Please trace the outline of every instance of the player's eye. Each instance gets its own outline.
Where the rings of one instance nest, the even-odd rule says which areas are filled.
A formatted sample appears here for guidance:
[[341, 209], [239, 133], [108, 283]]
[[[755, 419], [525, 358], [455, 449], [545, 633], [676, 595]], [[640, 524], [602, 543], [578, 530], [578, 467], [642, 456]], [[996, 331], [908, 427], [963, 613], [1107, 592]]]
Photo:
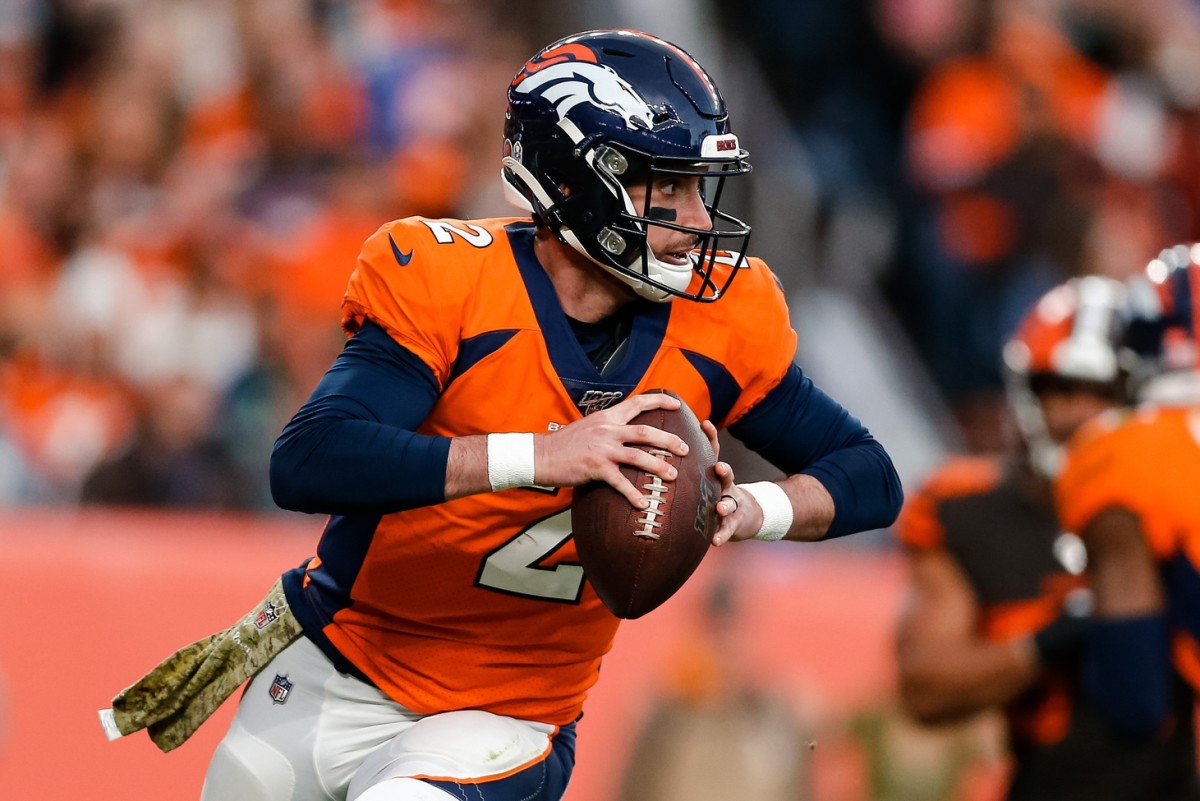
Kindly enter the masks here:
[[658, 191], [662, 194], [669, 197], [674, 196], [679, 190], [679, 184], [677, 179], [672, 178], [670, 179], [665, 179], [658, 182], [657, 187]]

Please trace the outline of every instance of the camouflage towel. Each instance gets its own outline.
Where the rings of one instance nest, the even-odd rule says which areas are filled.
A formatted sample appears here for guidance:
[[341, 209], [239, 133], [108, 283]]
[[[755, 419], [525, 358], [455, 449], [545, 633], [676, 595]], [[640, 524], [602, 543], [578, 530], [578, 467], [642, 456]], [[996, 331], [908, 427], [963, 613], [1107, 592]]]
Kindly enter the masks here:
[[281, 584], [278, 580], [261, 604], [230, 628], [182, 648], [113, 699], [112, 708], [100, 711], [101, 723], [110, 740], [147, 728], [151, 740], [165, 753], [184, 743], [215, 710], [242, 684], [253, 676], [301, 634], [301, 629], [288, 607]]

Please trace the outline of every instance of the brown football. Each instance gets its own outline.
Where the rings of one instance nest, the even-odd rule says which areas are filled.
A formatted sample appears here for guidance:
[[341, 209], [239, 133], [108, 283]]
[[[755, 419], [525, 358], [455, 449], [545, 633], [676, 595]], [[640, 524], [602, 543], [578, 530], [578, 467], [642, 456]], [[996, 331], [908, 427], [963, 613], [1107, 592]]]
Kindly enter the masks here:
[[[690, 446], [687, 456], [659, 453], [678, 469], [677, 479], [668, 482], [628, 465], [622, 467], [623, 474], [652, 501], [646, 510], [637, 509], [606, 483], [596, 482], [575, 488], [571, 517], [577, 555], [587, 577], [600, 599], [618, 618], [633, 619], [652, 611], [673, 595], [694, 572], [709, 549], [711, 540], [719, 524], [715, 508], [720, 489], [714, 468], [716, 456], [693, 411], [684, 403], [678, 411], [655, 409], [636, 416], [630, 424], [646, 424], [677, 434]], [[649, 390], [677, 396], [667, 390]]]

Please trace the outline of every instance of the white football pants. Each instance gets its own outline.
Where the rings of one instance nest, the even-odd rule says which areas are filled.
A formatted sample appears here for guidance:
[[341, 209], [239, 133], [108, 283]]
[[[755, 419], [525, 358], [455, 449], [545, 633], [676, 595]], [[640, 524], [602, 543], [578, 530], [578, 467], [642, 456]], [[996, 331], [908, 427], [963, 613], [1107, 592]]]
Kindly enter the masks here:
[[[507, 793], [479, 793], [492, 776], [499, 779], [533, 769], [542, 769], [552, 751], [555, 726], [468, 710], [423, 716], [402, 707], [365, 682], [338, 672], [314, 644], [303, 635], [276, 657], [248, 685], [229, 730], [213, 755], [202, 791], [202, 801], [449, 801], [462, 795], [410, 777], [436, 778], [452, 785], [459, 781], [473, 787], [471, 797], [503, 798]], [[567, 764], [573, 759], [573, 730]], [[560, 776], [563, 762], [555, 754]]]

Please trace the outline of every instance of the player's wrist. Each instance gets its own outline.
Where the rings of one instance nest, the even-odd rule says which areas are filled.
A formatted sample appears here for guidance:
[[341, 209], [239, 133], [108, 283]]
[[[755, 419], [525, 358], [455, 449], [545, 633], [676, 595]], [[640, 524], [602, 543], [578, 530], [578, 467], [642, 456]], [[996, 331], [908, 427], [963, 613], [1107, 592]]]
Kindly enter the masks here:
[[1093, 624], [1089, 617], [1078, 617], [1065, 614], [1034, 633], [1030, 638], [1037, 654], [1039, 663], [1043, 665], [1061, 664], [1081, 658], [1087, 645]]
[[518, 487], [527, 487], [535, 484], [535, 456], [534, 433], [495, 433], [487, 435], [487, 468], [489, 484], [493, 492]]
[[764, 541], [776, 541], [784, 538], [791, 529], [794, 518], [794, 508], [785, 490], [778, 483], [767, 481], [738, 484], [738, 487], [755, 499], [759, 506], [763, 517], [763, 522], [753, 538]]

